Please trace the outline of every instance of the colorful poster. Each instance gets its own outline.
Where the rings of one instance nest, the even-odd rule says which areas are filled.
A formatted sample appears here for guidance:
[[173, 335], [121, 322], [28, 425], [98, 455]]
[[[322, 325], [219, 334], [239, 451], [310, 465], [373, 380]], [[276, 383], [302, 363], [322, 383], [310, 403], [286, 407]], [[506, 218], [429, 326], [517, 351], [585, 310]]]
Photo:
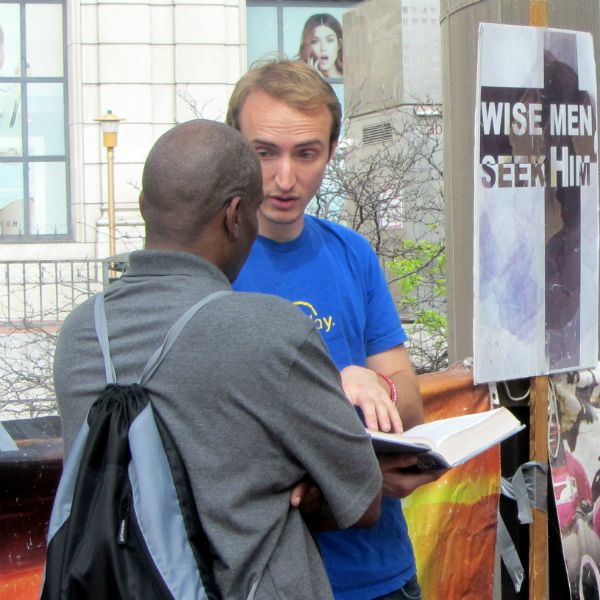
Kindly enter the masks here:
[[62, 470], [62, 441], [60, 437], [60, 420], [58, 416], [52, 416], [0, 422], [0, 512], [2, 524], [0, 528], [0, 600], [39, 600], [46, 552], [46, 534], [55, 493]]
[[597, 443], [600, 438], [600, 387], [596, 378], [600, 375], [600, 370], [555, 375], [550, 378], [549, 447], [552, 482], [565, 565], [572, 600], [581, 600], [600, 597], [600, 450]]
[[[424, 600], [453, 599], [487, 599], [493, 597], [497, 517], [500, 488], [500, 447], [496, 446], [464, 464], [450, 470], [437, 481], [420, 488], [403, 500], [403, 507], [415, 553], [418, 574]], [[419, 376], [419, 384], [424, 405], [426, 421], [485, 411], [491, 409], [488, 385], [473, 386], [472, 371], [461, 364], [456, 364], [443, 371]]]
[[474, 204], [474, 378], [476, 382], [497, 381], [592, 367], [597, 364], [598, 300], [598, 193], [596, 79], [592, 37], [589, 33], [481, 23], [479, 33], [475, 135]]

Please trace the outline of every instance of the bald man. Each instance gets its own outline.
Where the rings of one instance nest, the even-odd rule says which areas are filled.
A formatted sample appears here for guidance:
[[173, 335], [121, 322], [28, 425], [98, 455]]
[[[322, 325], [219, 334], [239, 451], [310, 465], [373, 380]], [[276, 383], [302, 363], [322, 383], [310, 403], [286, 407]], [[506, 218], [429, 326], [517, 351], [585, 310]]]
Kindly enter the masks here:
[[[369, 439], [341, 388], [339, 375], [311, 321], [283, 299], [255, 294], [233, 293], [211, 303], [191, 319], [147, 386], [154, 409], [168, 426], [186, 466], [202, 523], [213, 548], [215, 578], [223, 599], [332, 599], [332, 594], [324, 568], [310, 532], [298, 510], [290, 505], [290, 492], [299, 481], [309, 476], [319, 484], [337, 527], [368, 526], [378, 518], [382, 476]], [[118, 382], [135, 382], [150, 354], [157, 348], [176, 319], [200, 299], [218, 290], [227, 290], [243, 264], [257, 233], [257, 209], [262, 199], [261, 168], [253, 150], [237, 131], [218, 123], [198, 119], [175, 127], [158, 140], [146, 160], [140, 206], [146, 226], [146, 249], [130, 254], [130, 269], [104, 293], [110, 344]], [[58, 342], [54, 370], [56, 391], [62, 421], [66, 456], [89, 408], [104, 387], [104, 366], [94, 328], [93, 300], [80, 305], [63, 324]]]

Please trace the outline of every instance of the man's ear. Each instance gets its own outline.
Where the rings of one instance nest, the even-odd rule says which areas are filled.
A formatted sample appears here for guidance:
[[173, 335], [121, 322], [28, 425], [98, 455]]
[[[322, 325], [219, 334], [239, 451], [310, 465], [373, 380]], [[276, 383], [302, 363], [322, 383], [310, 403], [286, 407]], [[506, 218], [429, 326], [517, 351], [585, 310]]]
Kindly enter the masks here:
[[241, 196], [234, 196], [227, 204], [224, 209], [225, 213], [224, 226], [228, 235], [233, 239], [236, 240], [240, 237], [240, 228]]
[[334, 141], [330, 146], [330, 151], [329, 155], [328, 162], [331, 160], [334, 155], [338, 145], [338, 141]]
[[145, 216], [144, 211], [145, 213], [145, 202], [143, 192], [141, 192], [139, 196], [139, 200], [138, 200], [140, 212], [143, 219], [145, 222]]

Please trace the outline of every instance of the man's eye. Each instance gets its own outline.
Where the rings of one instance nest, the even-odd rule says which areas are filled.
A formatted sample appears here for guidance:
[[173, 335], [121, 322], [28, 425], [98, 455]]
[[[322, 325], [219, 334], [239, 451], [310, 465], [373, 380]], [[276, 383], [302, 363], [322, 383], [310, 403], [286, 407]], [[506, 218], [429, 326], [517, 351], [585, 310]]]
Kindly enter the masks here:
[[260, 159], [261, 158], [267, 158], [272, 155], [271, 154], [268, 150], [261, 149], [257, 149], [256, 151]]
[[302, 159], [309, 160], [313, 159], [316, 155], [316, 153], [312, 151], [306, 151], [299, 154]]

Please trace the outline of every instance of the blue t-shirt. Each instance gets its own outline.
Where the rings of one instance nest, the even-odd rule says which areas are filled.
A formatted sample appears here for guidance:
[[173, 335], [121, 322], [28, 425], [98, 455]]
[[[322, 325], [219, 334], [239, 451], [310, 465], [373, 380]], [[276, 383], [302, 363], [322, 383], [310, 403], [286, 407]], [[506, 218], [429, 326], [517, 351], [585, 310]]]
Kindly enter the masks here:
[[[244, 267], [233, 285], [235, 290], [274, 294], [290, 300], [315, 322], [339, 370], [350, 365], [365, 366], [367, 357], [392, 348], [406, 341], [407, 337], [403, 329], [377, 257], [367, 240], [352, 230], [340, 225], [305, 215], [303, 230], [299, 238], [282, 244], [259, 235]], [[388, 593], [402, 587], [416, 572], [413, 551], [399, 499], [385, 497], [382, 501], [381, 518], [375, 526], [367, 529], [351, 529], [318, 534], [319, 545], [336, 600], [364, 600]]]

